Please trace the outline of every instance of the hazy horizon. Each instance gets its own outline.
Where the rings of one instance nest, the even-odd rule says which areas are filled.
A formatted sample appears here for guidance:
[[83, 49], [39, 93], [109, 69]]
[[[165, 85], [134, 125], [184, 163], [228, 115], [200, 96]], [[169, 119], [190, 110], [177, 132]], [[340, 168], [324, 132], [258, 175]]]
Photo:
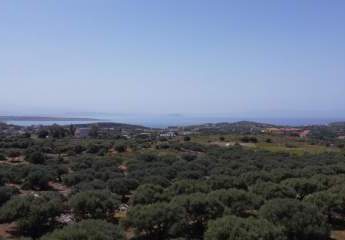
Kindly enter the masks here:
[[198, 114], [211, 116], [224, 115], [236, 118], [345, 118], [345, 13], [345, 1], [279, 1], [267, 0], [263, 1], [190, 0], [160, 1], [156, 0], [140, 1], [38, 1], [15, 1], [5, 0], [0, 2], [0, 115], [53, 115], [87, 113], [163, 115], [172, 114], [193, 115]]
[[287, 110], [264, 111], [261, 112], [257, 111], [246, 112], [228, 113], [181, 113], [177, 112], [165, 113], [141, 112], [108, 112], [86, 111], [79, 111], [57, 110], [28, 110], [26, 109], [21, 111], [17, 110], [6, 111], [2, 110], [0, 112], [0, 116], [31, 116], [62, 117], [84, 117], [88, 118], [97, 117], [106, 119], [108, 117], [119, 116], [117, 117], [125, 116], [136, 117], [134, 116], [143, 117], [160, 117], [158, 116], [166, 117], [199, 117], [230, 118], [242, 120], [251, 119], [334, 119], [345, 120], [345, 115], [343, 111], [339, 111], [336, 115], [334, 111], [291, 111]]

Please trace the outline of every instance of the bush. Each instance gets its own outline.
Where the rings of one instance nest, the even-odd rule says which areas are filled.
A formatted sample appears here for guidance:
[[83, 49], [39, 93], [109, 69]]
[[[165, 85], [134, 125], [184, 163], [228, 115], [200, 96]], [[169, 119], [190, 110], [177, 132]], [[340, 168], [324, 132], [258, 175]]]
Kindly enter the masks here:
[[293, 239], [306, 240], [310, 239], [321, 240], [325, 240], [329, 239], [330, 230], [326, 220], [325, 216], [321, 214], [315, 206], [310, 204], [291, 199], [275, 199], [267, 202], [260, 210], [260, 216], [261, 216], [271, 222], [279, 225], [283, 227], [285, 233], [288, 239]]
[[184, 141], [191, 141], [191, 137], [189, 136], [184, 136], [183, 140], [184, 138]]
[[257, 143], [258, 141], [259, 140], [255, 137], [251, 137], [245, 136], [246, 137], [242, 137], [240, 140], [245, 143], [251, 143], [249, 142], [253, 143]]
[[213, 176], [209, 179], [207, 181], [210, 186], [212, 190], [227, 189], [234, 188], [238, 189], [247, 190], [247, 186], [244, 180], [237, 177], [226, 175], [218, 174], [214, 176]]
[[258, 209], [261, 205], [263, 203], [263, 199], [257, 195], [252, 193], [247, 192], [243, 190], [235, 189], [229, 189], [227, 190], [217, 190], [210, 193], [209, 194], [210, 197], [217, 200], [218, 201], [233, 214], [239, 216], [246, 215], [248, 211], [252, 211]]
[[170, 205], [177, 211], [181, 211], [178, 223], [184, 234], [191, 235], [197, 239], [201, 238], [203, 234], [207, 224], [210, 219], [215, 219], [221, 216], [224, 212], [224, 207], [217, 199], [210, 197], [206, 194], [200, 193], [192, 193], [194, 194], [184, 195], [178, 196], [171, 200]]
[[49, 134], [50, 133], [46, 130], [44, 129], [40, 129], [42, 130], [39, 130], [38, 135], [39, 138], [47, 138]]
[[207, 230], [205, 234], [205, 239], [208, 240], [259, 240], [285, 240], [287, 239], [283, 232], [281, 227], [278, 227], [264, 219], [256, 219], [252, 217], [246, 219], [233, 216], [227, 216], [209, 222]]
[[47, 231], [47, 230], [56, 225], [56, 217], [60, 215], [63, 211], [63, 207], [61, 199], [54, 193], [48, 193], [50, 192], [37, 196], [30, 195], [26, 196], [17, 196], [8, 201], [1, 207], [0, 212], [0, 221], [5, 222], [9, 222], [16, 221], [19, 231], [25, 235], [28, 235], [36, 238]]
[[315, 192], [323, 190], [325, 187], [319, 181], [311, 179], [301, 178], [292, 178], [283, 181], [282, 184], [295, 190], [298, 195], [296, 196], [300, 199], [302, 199], [309, 194], [311, 194]]
[[85, 181], [81, 182], [76, 185], [73, 186], [72, 191], [73, 193], [77, 193], [81, 192], [97, 190], [103, 190], [107, 187], [105, 182], [101, 180], [97, 179], [96, 179], [92, 181]]
[[320, 211], [327, 216], [330, 223], [334, 220], [339, 216], [343, 215], [345, 211], [345, 200], [343, 196], [344, 196], [342, 192], [338, 193], [334, 193], [326, 191], [321, 191], [323, 192], [318, 192], [307, 196], [304, 200], [304, 201], [312, 204], [316, 206], [319, 210]]
[[25, 189], [28, 189], [43, 190], [48, 188], [48, 183], [50, 179], [50, 174], [45, 169], [41, 168], [34, 168], [29, 172], [23, 185], [24, 190]]
[[100, 220], [93, 220], [85, 220], [75, 224], [67, 226], [61, 229], [56, 230], [50, 234], [43, 236], [40, 240], [121, 240], [125, 239], [123, 232], [119, 227], [107, 222]]
[[337, 147], [342, 149], [345, 148], [345, 144], [337, 144]]
[[65, 185], [66, 184], [68, 186], [72, 186], [77, 184], [81, 182], [85, 182], [90, 181], [95, 178], [92, 171], [76, 171], [78, 172], [73, 172], [62, 176], [62, 179]]
[[87, 151], [89, 153], [95, 154], [97, 153], [101, 150], [101, 146], [94, 144], [90, 144], [89, 146], [88, 144]]
[[292, 188], [284, 185], [272, 183], [273, 182], [267, 182], [265, 183], [259, 183], [255, 185], [251, 188], [253, 192], [264, 197], [264, 198], [268, 200], [276, 198], [296, 198], [297, 192]]
[[132, 198], [132, 202], [134, 205], [139, 204], [150, 204], [163, 200], [164, 198], [162, 193], [163, 193], [164, 188], [160, 186], [152, 184], [142, 184], [144, 185], [140, 185], [136, 190]]
[[296, 148], [299, 146], [293, 143], [287, 143], [286, 142], [285, 147], [290, 148]]
[[6, 202], [11, 199], [14, 195], [18, 194], [19, 190], [13, 187], [3, 186], [1, 187], [0, 188], [0, 206], [1, 206]]
[[170, 148], [170, 144], [168, 143], [160, 143], [162, 144], [157, 144], [156, 147], [156, 149], [169, 149]]
[[119, 179], [113, 179], [109, 181], [108, 182], [107, 184], [110, 191], [123, 197], [127, 194], [129, 194], [131, 190], [135, 189], [138, 185], [138, 183], [135, 179], [125, 178], [121, 178]]
[[8, 153], [8, 157], [13, 158], [14, 158], [18, 157], [22, 154], [18, 151], [13, 150]]
[[110, 219], [113, 215], [114, 211], [119, 207], [120, 201], [118, 195], [112, 193], [108, 191], [100, 190], [93, 191], [87, 191], [78, 193], [72, 196], [69, 203], [78, 220], [91, 218], [98, 219]]
[[115, 150], [120, 153], [126, 152], [127, 148], [127, 146], [123, 144], [118, 144], [115, 146]]
[[40, 151], [36, 150], [32, 151], [28, 151], [28, 153], [26, 155], [25, 159], [29, 162], [35, 164], [42, 164], [44, 163], [46, 158], [44, 154]]
[[130, 209], [126, 221], [126, 225], [135, 228], [136, 232], [140, 234], [144, 232], [147, 239], [167, 239], [170, 231], [171, 234], [171, 229], [182, 216], [178, 209], [175, 209], [167, 203], [156, 203], [148, 205], [138, 205]]
[[185, 153], [183, 154], [182, 155], [182, 159], [183, 159], [189, 162], [195, 160], [197, 158], [197, 154], [189, 153]]
[[204, 193], [208, 193], [210, 190], [209, 186], [205, 182], [194, 180], [180, 180], [175, 182], [170, 186], [165, 191], [166, 194], [172, 197], [178, 195], [189, 194], [199, 192]]
[[76, 145], [75, 147], [74, 145], [73, 152], [76, 154], [81, 154], [84, 150], [85, 152], [85, 148], [81, 145]]

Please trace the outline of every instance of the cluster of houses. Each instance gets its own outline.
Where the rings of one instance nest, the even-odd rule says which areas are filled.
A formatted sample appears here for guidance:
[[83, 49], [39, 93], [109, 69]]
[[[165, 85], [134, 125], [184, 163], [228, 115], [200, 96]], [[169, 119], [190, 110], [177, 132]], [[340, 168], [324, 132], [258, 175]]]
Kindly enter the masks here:
[[74, 136], [78, 138], [84, 138], [89, 137], [90, 132], [91, 128], [89, 127], [79, 127], [81, 128], [77, 128], [75, 131]]
[[160, 130], [159, 131], [159, 136], [161, 137], [172, 138], [178, 136], [185, 136], [194, 134], [198, 131], [192, 130], [194, 131], [188, 130], [187, 130], [183, 127], [170, 127]]
[[[148, 130], [139, 129], [133, 128], [135, 129], [118, 128], [110, 127], [98, 127], [97, 130], [98, 135], [105, 136], [120, 135], [120, 136], [128, 139], [132, 137], [130, 136], [144, 134], [150, 134], [146, 131]], [[89, 127], [77, 127], [73, 135], [77, 138], [85, 138], [89, 137], [92, 130], [92, 127], [87, 126]]]
[[307, 129], [295, 128], [275, 128], [271, 127], [273, 128], [267, 128], [262, 131], [265, 133], [280, 135], [297, 136], [303, 138], [307, 137], [310, 132], [311, 131]]
[[[100, 136], [108, 136], [115, 135], [123, 137], [128, 139], [134, 137], [152, 138], [153, 139], [158, 137], [173, 138], [179, 136], [184, 136], [202, 133], [202, 129], [196, 127], [170, 127], [162, 129], [158, 129], [125, 127], [120, 126], [116, 127], [110, 126], [102, 126], [97, 129]], [[260, 130], [260, 132], [274, 135], [295, 136], [302, 138], [306, 138], [311, 134], [311, 130], [306, 128], [282, 127], [267, 127]], [[25, 127], [5, 124], [0, 122], [0, 135], [13, 136], [27, 134], [25, 133], [33, 134], [37, 134], [41, 129], [42, 131], [43, 126], [35, 126]], [[92, 126], [86, 125], [82, 126], [77, 126], [73, 135], [77, 138], [85, 138], [89, 137], [92, 130]], [[340, 140], [345, 140], [345, 131], [336, 132], [337, 138]], [[211, 128], [216, 126], [214, 124], [205, 125], [206, 128]]]
[[17, 126], [13, 125], [9, 125], [5, 123], [1, 123], [0, 121], [0, 133], [1, 135], [12, 136], [22, 135], [28, 132], [28, 130], [24, 127]]

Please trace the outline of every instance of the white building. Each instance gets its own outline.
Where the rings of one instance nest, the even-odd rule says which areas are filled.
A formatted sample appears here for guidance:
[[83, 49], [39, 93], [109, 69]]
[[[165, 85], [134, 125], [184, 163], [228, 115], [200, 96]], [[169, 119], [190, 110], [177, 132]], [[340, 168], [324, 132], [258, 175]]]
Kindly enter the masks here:
[[175, 137], [176, 135], [176, 133], [171, 131], [168, 132], [160, 133], [160, 137]]
[[75, 132], [74, 136], [80, 138], [84, 138], [89, 136], [90, 128], [77, 128]]

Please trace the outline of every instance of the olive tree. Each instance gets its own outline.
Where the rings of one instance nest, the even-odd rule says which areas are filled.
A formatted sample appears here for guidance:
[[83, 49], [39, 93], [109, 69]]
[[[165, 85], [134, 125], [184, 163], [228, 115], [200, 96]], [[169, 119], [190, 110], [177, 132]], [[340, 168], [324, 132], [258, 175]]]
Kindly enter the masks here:
[[80, 222], [75, 224], [69, 225], [61, 229], [56, 230], [51, 233], [46, 235], [41, 238], [41, 240], [121, 240], [125, 239], [123, 232], [118, 226], [114, 225], [103, 220], [98, 220], [90, 219], [88, 220], [84, 220]]
[[276, 226], [272, 223], [264, 219], [256, 219], [252, 217], [246, 219], [233, 216], [229, 215], [209, 222], [207, 230], [205, 234], [205, 239], [208, 240], [259, 240], [287, 240], [287, 239], [283, 232], [281, 227]]
[[73, 212], [76, 216], [78, 220], [91, 218], [98, 219], [108, 219], [112, 217], [115, 210], [119, 207], [120, 203], [119, 196], [108, 191], [100, 190], [96, 190], [94, 191], [87, 191], [78, 193], [72, 196], [69, 201], [69, 204]]
[[40, 236], [43, 233], [48, 230], [52, 227], [56, 225], [56, 217], [60, 215], [63, 211], [63, 206], [61, 198], [55, 193], [51, 192], [47, 192], [39, 195], [17, 196], [14, 197], [5, 203], [0, 209], [0, 222], [9, 222], [16, 221], [19, 231], [26, 235], [34, 237]]
[[264, 218], [273, 223], [278, 224], [283, 227], [285, 233], [288, 237], [288, 239], [309, 240], [310, 239], [321, 240], [325, 240], [329, 238], [329, 228], [326, 217], [313, 205], [307, 203], [292, 199], [274, 199], [269, 201], [264, 205], [261, 208], [259, 212], [260, 216]]

